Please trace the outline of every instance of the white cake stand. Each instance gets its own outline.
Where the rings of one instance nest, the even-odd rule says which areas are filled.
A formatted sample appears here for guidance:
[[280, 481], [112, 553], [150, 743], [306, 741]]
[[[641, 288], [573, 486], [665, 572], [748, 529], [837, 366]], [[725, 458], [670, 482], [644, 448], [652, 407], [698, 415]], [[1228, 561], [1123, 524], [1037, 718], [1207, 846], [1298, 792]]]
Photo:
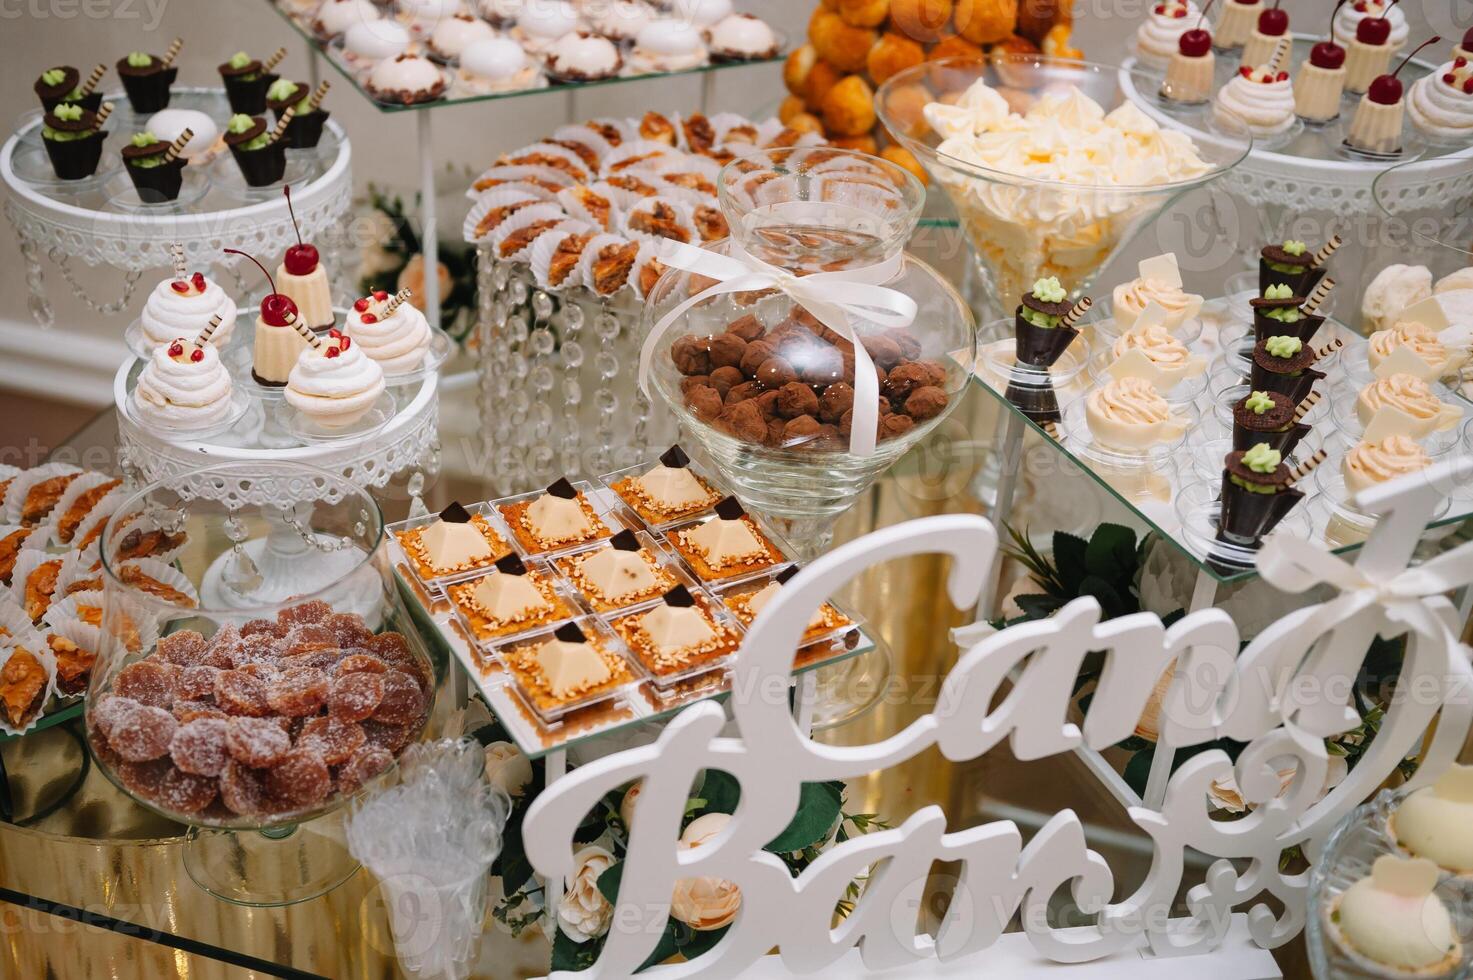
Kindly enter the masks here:
[[408, 489], [416, 509], [424, 508], [419, 498], [427, 477], [438, 469], [438, 375], [429, 372], [418, 384], [389, 389], [396, 409], [387, 425], [363, 436], [310, 445], [294, 439], [274, 421], [272, 401], [255, 400], [243, 419], [228, 432], [199, 439], [142, 423], [131, 408], [131, 395], [145, 362], [133, 360], [119, 368], [114, 385], [118, 419], [120, 466], [137, 486], [167, 480], [183, 496], [225, 501], [266, 514], [266, 521], [240, 521], [234, 548], [225, 551], [204, 574], [200, 591], [207, 604], [243, 609], [278, 602], [303, 591], [297, 580], [298, 557], [308, 549], [331, 550], [346, 570], [361, 562], [363, 555], [353, 547], [339, 548], [305, 533], [304, 511], [318, 501], [333, 502], [334, 488], [308, 479], [230, 483], [194, 475], [201, 467], [220, 462], [298, 462], [330, 471], [366, 490], [383, 489], [397, 474], [409, 472]]
[[[1360, 96], [1345, 95], [1338, 121], [1322, 126], [1304, 124], [1301, 132], [1284, 143], [1256, 144], [1244, 161], [1223, 176], [1213, 188], [1214, 202], [1215, 225], [1209, 235], [1225, 246], [1237, 241], [1245, 265], [1256, 269], [1259, 248], [1290, 237], [1319, 243], [1338, 232], [1345, 242], [1333, 260], [1340, 286], [1330, 304], [1338, 317], [1353, 326], [1358, 322], [1359, 286], [1387, 263], [1417, 261], [1418, 244], [1406, 230], [1387, 220], [1371, 189], [1377, 177], [1389, 168], [1413, 160], [1419, 161], [1393, 189], [1405, 206], [1389, 201], [1395, 211], [1443, 212], [1452, 221], [1453, 204], [1473, 195], [1473, 146], [1441, 145], [1418, 138], [1409, 120], [1406, 124], [1407, 144], [1401, 157], [1379, 161], [1346, 153], [1339, 147]], [[1125, 95], [1154, 120], [1184, 128], [1193, 137], [1211, 140], [1210, 109], [1178, 111], [1159, 100], [1154, 92], [1140, 92], [1130, 73], [1138, 61], [1133, 56], [1122, 65], [1120, 85]], [[1292, 64], [1295, 75], [1319, 37], [1296, 33]], [[1228, 81], [1239, 65], [1233, 54], [1217, 54], [1217, 88]], [[1415, 58], [1400, 75], [1407, 87], [1438, 65]], [[1201, 252], [1200, 241], [1177, 249], [1178, 254]], [[1209, 266], [1218, 268], [1227, 255], [1216, 255]]]
[[[170, 244], [182, 242], [190, 269], [218, 266], [235, 271], [238, 257], [222, 255], [222, 247], [236, 247], [272, 261], [297, 239], [280, 186], [246, 189], [226, 150], [223, 159], [189, 167], [208, 185], [198, 199], [139, 207], [128, 176], [118, 169], [109, 177], [67, 183], [25, 179], [35, 155], [41, 153], [39, 110], [28, 114], [0, 149], [0, 177], [9, 191], [3, 209], [16, 234], [26, 266], [30, 313], [42, 327], [54, 323], [41, 260], [44, 254], [60, 271], [69, 289], [99, 314], [111, 316], [126, 308], [145, 270], [171, 267]], [[301, 179], [292, 181], [292, 200], [303, 238], [314, 240], [332, 269], [348, 268], [342, 231], [352, 200], [351, 147], [341, 127], [329, 118], [320, 145], [312, 150], [289, 150], [288, 178], [295, 174]], [[230, 112], [222, 88], [174, 88], [169, 108], [201, 110], [223, 129]], [[123, 92], [106, 97], [117, 105], [107, 145], [113, 159], [132, 131], [143, 128], [146, 119], [133, 119]], [[124, 273], [123, 293], [108, 300], [96, 299], [92, 273], [79, 277], [71, 266], [75, 259], [89, 267], [109, 266]]]

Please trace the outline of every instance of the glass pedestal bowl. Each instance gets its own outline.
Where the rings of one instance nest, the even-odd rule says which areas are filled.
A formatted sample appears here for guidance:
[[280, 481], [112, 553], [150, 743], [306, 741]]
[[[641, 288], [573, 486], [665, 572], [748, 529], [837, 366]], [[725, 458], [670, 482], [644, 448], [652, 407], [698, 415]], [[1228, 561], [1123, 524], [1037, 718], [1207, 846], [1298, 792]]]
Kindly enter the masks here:
[[853, 342], [832, 328], [846, 317], [812, 301], [808, 309], [779, 288], [705, 294], [657, 336], [652, 331], [670, 311], [708, 290], [714, 280], [677, 269], [668, 270], [650, 292], [644, 316], [650, 382], [743, 502], [786, 532], [803, 557], [813, 557], [828, 546], [833, 521], [889, 467], [928, 434], [956, 407], [975, 359], [976, 329], [970, 311], [952, 286], [931, 267], [901, 251], [915, 226], [925, 192], [912, 174], [885, 160], [852, 151], [820, 147], [763, 151], [728, 163], [717, 179], [731, 237], [706, 247], [720, 256], [749, 255], [784, 274], [802, 278], [812, 273], [853, 275], [914, 300], [917, 315], [904, 328], [877, 322], [850, 308], [848, 326], [878, 370], [877, 441], [872, 454], [851, 451], [851, 430], [863, 407], [855, 404], [856, 353]]
[[[944, 59], [919, 65], [892, 76], [877, 92], [876, 105], [882, 123], [921, 163], [952, 200], [1001, 315], [1011, 315], [1018, 298], [1039, 278], [1056, 276], [1073, 299], [1083, 295], [1110, 258], [1184, 192], [1212, 182], [1245, 158], [1253, 142], [1245, 126], [1234, 126], [1195, 140], [1153, 121], [1124, 98], [1118, 67], [1038, 55], [998, 55], [988, 60]], [[1017, 132], [990, 132], [978, 141], [969, 132], [948, 139], [928, 122], [926, 107], [938, 103], [946, 110], [978, 103], [972, 88], [980, 82], [997, 91], [1012, 113], [1050, 115], [1048, 131], [1031, 140]], [[1071, 89], [1091, 101], [1063, 98]], [[957, 108], [952, 119], [965, 118], [967, 109]], [[1197, 162], [1188, 164], [1187, 150], [1196, 154]]]
[[[324, 824], [341, 805], [381, 779], [403, 749], [421, 735], [433, 702], [437, 673], [395, 585], [383, 540], [382, 516], [371, 497], [333, 473], [289, 463], [217, 464], [141, 490], [117, 509], [103, 533], [101, 598], [99, 651], [88, 692], [87, 731], [89, 745], [102, 773], [143, 806], [191, 828], [183, 860], [194, 882], [218, 898], [246, 905], [281, 905], [313, 898], [343, 882], [358, 867]], [[282, 599], [269, 567], [253, 560], [247, 544], [284, 528], [295, 538], [291, 597]], [[225, 584], [234, 601], [214, 601], [209, 583]], [[318, 832], [297, 832], [298, 825], [321, 818]], [[198, 493], [229, 486], [235, 493]]]

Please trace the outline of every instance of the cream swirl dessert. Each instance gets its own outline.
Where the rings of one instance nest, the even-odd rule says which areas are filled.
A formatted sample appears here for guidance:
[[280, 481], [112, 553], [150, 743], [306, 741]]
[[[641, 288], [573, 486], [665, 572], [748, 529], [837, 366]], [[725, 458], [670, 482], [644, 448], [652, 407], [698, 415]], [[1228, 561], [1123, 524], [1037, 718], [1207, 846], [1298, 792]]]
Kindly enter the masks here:
[[1168, 390], [1186, 379], [1204, 373], [1205, 364], [1202, 358], [1193, 356], [1185, 345], [1160, 324], [1143, 324], [1123, 333], [1114, 343], [1111, 353], [1118, 359], [1138, 350], [1148, 360], [1158, 376], [1158, 383]]
[[1422, 470], [1431, 465], [1431, 459], [1422, 446], [1412, 439], [1402, 435], [1390, 435], [1378, 443], [1360, 442], [1347, 453], [1342, 462], [1342, 473], [1347, 493], [1354, 494], [1384, 482]]
[[1392, 263], [1378, 272], [1365, 289], [1362, 300], [1361, 314], [1365, 329], [1377, 331], [1393, 326], [1403, 310], [1433, 295], [1433, 276], [1427, 267]]
[[1123, 330], [1129, 330], [1151, 302], [1160, 306], [1165, 315], [1162, 325], [1173, 334], [1188, 320], [1196, 316], [1201, 310], [1204, 300], [1202, 296], [1185, 292], [1175, 256], [1169, 253], [1139, 262], [1138, 278], [1118, 285], [1113, 292], [1113, 312], [1115, 324]]
[[1357, 416], [1362, 426], [1369, 426], [1378, 413], [1385, 409], [1395, 410], [1399, 415], [1397, 419], [1401, 434], [1417, 439], [1452, 428], [1462, 418], [1462, 413], [1455, 407], [1441, 401], [1426, 382], [1410, 374], [1397, 373], [1370, 383], [1360, 392], [1355, 405]]
[[181, 338], [158, 347], [140, 375], [135, 391], [136, 407], [142, 421], [172, 428], [202, 428], [224, 421], [231, 412], [233, 385], [213, 343], [196, 344]]
[[377, 291], [369, 296], [357, 300], [346, 317], [345, 331], [366, 356], [377, 362], [385, 375], [403, 374], [415, 370], [423, 362], [432, 334], [425, 315], [409, 302], [399, 301], [384, 291]]
[[1185, 432], [1185, 422], [1173, 416], [1168, 403], [1152, 385], [1142, 378], [1126, 377], [1115, 380], [1091, 392], [1086, 399], [1086, 421], [1095, 441], [1107, 449], [1129, 452], [1140, 452], [1159, 444], [1179, 439]]
[[1407, 99], [1407, 112], [1414, 126], [1422, 133], [1439, 140], [1468, 142], [1473, 139], [1473, 65], [1460, 58], [1415, 81], [1409, 91]]
[[456, 13], [436, 23], [428, 43], [430, 51], [442, 60], [449, 61], [459, 58], [465, 50], [474, 43], [495, 38], [497, 34], [488, 23], [467, 13]]
[[1195, 26], [1201, 16], [1201, 11], [1192, 0], [1163, 0], [1152, 7], [1135, 35], [1136, 52], [1141, 60], [1157, 65], [1164, 65], [1177, 52], [1180, 36]]
[[1373, 333], [1369, 339], [1367, 354], [1368, 363], [1374, 372], [1397, 348], [1405, 348], [1427, 363], [1429, 376], [1438, 377], [1447, 372], [1451, 365], [1452, 358], [1448, 348], [1440, 341], [1438, 332], [1425, 324], [1409, 321], [1400, 321], [1391, 328]]
[[1337, 36], [1348, 38], [1355, 37], [1360, 22], [1367, 19], [1385, 19], [1389, 27], [1388, 43], [1393, 53], [1404, 45], [1409, 35], [1409, 27], [1404, 13], [1388, 0], [1356, 0], [1339, 7], [1334, 19], [1334, 30]]
[[140, 315], [139, 323], [150, 346], [166, 344], [176, 337], [197, 335], [213, 315], [219, 314], [222, 322], [211, 338], [216, 345], [223, 345], [229, 338], [235, 326], [237, 306], [218, 284], [197, 272], [187, 278], [172, 278], [161, 281], [151, 293]]
[[1245, 43], [1256, 24], [1259, 14], [1263, 7], [1263, 0], [1227, 0], [1220, 8], [1221, 13], [1213, 31], [1215, 42], [1219, 47], [1229, 50], [1242, 47]]
[[1352, 883], [1329, 910], [1331, 935], [1342, 946], [1379, 965], [1408, 976], [1422, 975], [1436, 976], [1454, 968], [1461, 958], [1462, 947], [1445, 904], [1434, 892], [1440, 870], [1432, 861], [1423, 859], [1404, 860], [1392, 854], [1383, 854], [1375, 860], [1371, 875]]
[[337, 337], [304, 351], [291, 371], [284, 392], [285, 400], [304, 415], [325, 428], [336, 429], [350, 426], [365, 415], [385, 388], [383, 371], [376, 362], [367, 357], [349, 337]]
[[1245, 65], [1217, 94], [1213, 107], [1214, 115], [1219, 119], [1228, 118], [1238, 120], [1247, 126], [1256, 138], [1266, 138], [1284, 133], [1294, 125], [1296, 114], [1292, 82], [1288, 73], [1269, 66], [1249, 67]]

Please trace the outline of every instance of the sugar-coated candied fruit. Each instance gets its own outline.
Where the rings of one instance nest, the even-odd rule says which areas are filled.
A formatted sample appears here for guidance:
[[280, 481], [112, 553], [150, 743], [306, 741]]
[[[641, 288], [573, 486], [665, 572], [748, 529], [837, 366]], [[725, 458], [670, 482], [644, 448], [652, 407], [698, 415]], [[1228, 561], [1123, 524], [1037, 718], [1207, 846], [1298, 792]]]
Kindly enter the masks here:
[[343, 764], [337, 774], [338, 789], [343, 793], [352, 794], [361, 789], [366, 782], [385, 771], [393, 764], [393, 756], [387, 749], [374, 745], [366, 745]]
[[304, 725], [296, 741], [297, 747], [309, 747], [318, 752], [329, 765], [342, 765], [366, 743], [366, 734], [362, 726], [356, 722], [347, 722], [328, 716], [321, 716], [308, 720]]
[[108, 737], [109, 745], [124, 760], [132, 762], [144, 762], [157, 759], [167, 754], [178, 724], [174, 716], [162, 708], [142, 704], [115, 721]]
[[319, 712], [326, 702], [330, 683], [328, 675], [322, 670], [309, 667], [288, 667], [268, 683], [266, 693], [269, 706], [280, 715], [291, 717], [309, 716]]
[[361, 721], [371, 717], [381, 702], [384, 692], [383, 675], [359, 672], [335, 678], [332, 683], [328, 701], [329, 712], [333, 716], [346, 721]]
[[116, 767], [117, 776], [124, 786], [130, 791], [146, 799], [155, 800], [166, 776], [174, 767], [165, 759], [156, 759], [151, 761], [137, 762], [124, 760], [119, 762]]
[[165, 709], [171, 705], [175, 697], [175, 679], [178, 669], [165, 661], [146, 659], [125, 666], [118, 674], [114, 684], [114, 692], [120, 696], [130, 698], [141, 704]]
[[178, 674], [175, 689], [176, 697], [181, 699], [196, 700], [212, 699], [214, 695], [214, 686], [221, 669], [205, 664], [197, 664], [183, 667]]
[[232, 759], [226, 766], [219, 779], [219, 791], [221, 800], [230, 811], [241, 816], [254, 816], [266, 812], [267, 793], [263, 773]]
[[277, 618], [278, 623], [288, 626], [298, 626], [321, 623], [333, 615], [332, 607], [325, 601], [318, 599], [303, 602], [287, 607], [279, 612]]
[[200, 812], [214, 802], [218, 794], [218, 782], [215, 778], [192, 774], [171, 766], [161, 779], [157, 793], [153, 798], [154, 802], [167, 811], [191, 814]]
[[226, 744], [230, 755], [236, 760], [246, 765], [258, 768], [277, 764], [291, 749], [291, 740], [286, 731], [273, 719], [237, 717], [227, 723]]
[[400, 725], [414, 725], [425, 710], [425, 697], [416, 679], [401, 671], [391, 670], [383, 676], [382, 697], [372, 717], [384, 723]]
[[373, 636], [372, 631], [368, 629], [360, 616], [349, 613], [336, 613], [325, 620], [325, 624], [333, 633], [340, 648], [347, 649], [361, 646]]
[[176, 719], [181, 725], [200, 718], [213, 718], [226, 721], [230, 716], [221, 710], [210, 700], [182, 700], [176, 700], [171, 709]]
[[106, 737], [110, 737], [115, 725], [122, 717], [140, 706], [138, 702], [130, 698], [113, 694], [103, 696], [91, 709], [88, 715], [88, 724]]
[[381, 658], [365, 653], [357, 653], [346, 656], [336, 664], [333, 673], [335, 677], [339, 677], [354, 673], [370, 673], [381, 674], [389, 671], [389, 666]]
[[361, 724], [369, 744], [383, 748], [392, 753], [397, 754], [413, 740], [414, 732], [410, 726], [387, 724], [369, 719]]
[[194, 630], [182, 630], [159, 638], [155, 654], [160, 658], [181, 667], [187, 667], [204, 662], [209, 645], [203, 635]]
[[175, 765], [185, 772], [199, 776], [214, 777], [221, 773], [230, 757], [227, 741], [228, 723], [222, 720], [205, 718], [197, 718], [179, 726], [174, 733], [169, 746], [169, 753]]
[[291, 627], [273, 620], [257, 619], [248, 621], [238, 629], [242, 637], [261, 634], [270, 635], [279, 638], [285, 638]]
[[297, 808], [315, 805], [325, 799], [332, 789], [332, 776], [326, 763], [318, 752], [309, 746], [292, 749], [266, 775], [266, 787], [271, 796], [281, 802]]
[[215, 686], [215, 699], [221, 709], [232, 715], [258, 717], [271, 713], [267, 699], [265, 682], [240, 670], [225, 670], [217, 676]]

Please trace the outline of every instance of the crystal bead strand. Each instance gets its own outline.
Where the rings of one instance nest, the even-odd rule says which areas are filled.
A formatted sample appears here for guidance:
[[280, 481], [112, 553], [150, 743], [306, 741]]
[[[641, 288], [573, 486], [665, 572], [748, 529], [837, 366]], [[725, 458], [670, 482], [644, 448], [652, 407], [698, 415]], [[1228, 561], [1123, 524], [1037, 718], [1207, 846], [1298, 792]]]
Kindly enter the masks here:
[[528, 340], [531, 363], [528, 380], [531, 388], [529, 412], [532, 443], [528, 458], [528, 468], [539, 484], [550, 483], [557, 475], [553, 473], [557, 457], [553, 444], [553, 429], [554, 415], [551, 403], [555, 382], [552, 363], [557, 344], [551, 328], [553, 300], [544, 289], [534, 288], [531, 293], [530, 308], [532, 316], [532, 328]]
[[562, 338], [560, 355], [564, 370], [561, 394], [563, 431], [559, 434], [562, 451], [561, 469], [565, 472], [585, 477], [595, 475], [585, 472], [581, 456], [582, 442], [579, 416], [582, 403], [581, 369], [584, 363], [584, 353], [581, 339], [584, 325], [583, 309], [574, 301], [565, 297], [562, 304], [560, 323]]
[[[504, 311], [501, 316], [501, 323], [497, 322], [498, 299], [494, 285], [493, 264], [487, 250], [480, 246], [476, 256], [478, 306], [477, 311], [478, 355], [476, 359], [478, 378], [478, 406], [481, 419], [479, 465], [483, 466], [494, 457], [497, 444], [497, 432], [484, 421], [501, 417], [495, 409], [500, 400], [497, 389], [498, 384], [504, 384], [499, 357], [502, 337], [504, 333]], [[482, 474], [494, 492], [500, 493], [499, 474], [491, 472]]]
[[594, 330], [599, 342], [599, 350], [594, 361], [598, 376], [598, 387], [595, 393], [595, 407], [598, 413], [596, 425], [596, 443], [592, 457], [595, 469], [602, 473], [613, 469], [611, 452], [616, 412], [618, 408], [618, 399], [615, 389], [615, 381], [619, 373], [619, 359], [616, 353], [615, 342], [620, 332], [620, 324], [617, 316], [604, 300], [595, 318]]

